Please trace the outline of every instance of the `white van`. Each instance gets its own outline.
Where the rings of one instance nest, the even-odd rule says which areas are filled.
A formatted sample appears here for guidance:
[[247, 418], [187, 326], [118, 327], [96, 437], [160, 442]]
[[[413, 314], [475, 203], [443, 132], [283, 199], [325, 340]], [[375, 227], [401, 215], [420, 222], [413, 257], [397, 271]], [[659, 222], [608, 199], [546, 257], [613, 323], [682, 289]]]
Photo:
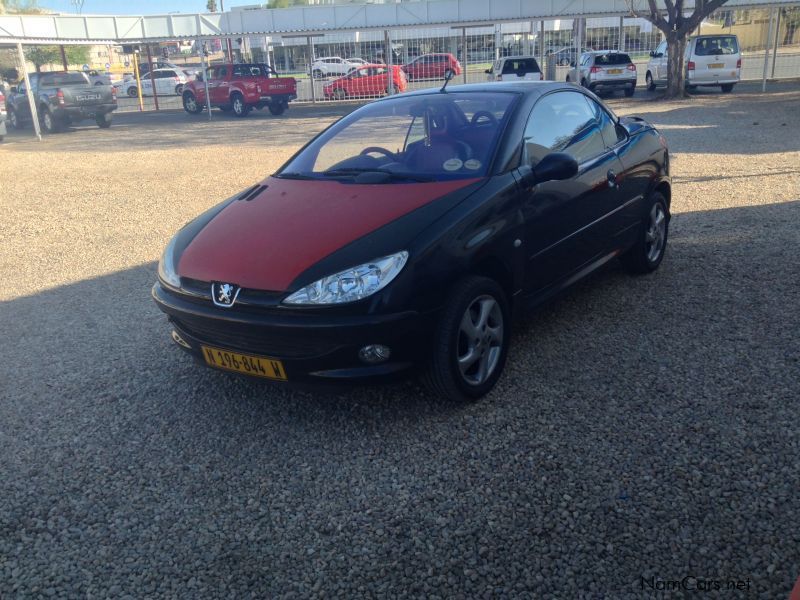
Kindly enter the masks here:
[[[741, 53], [736, 35], [724, 34], [694, 36], [688, 40], [685, 54], [686, 86], [690, 90], [700, 86], [718, 86], [724, 92], [731, 92], [735, 84], [740, 81], [741, 71]], [[647, 88], [650, 92], [658, 85], [666, 85], [668, 69], [667, 44], [665, 40], [650, 55], [645, 78]]]
[[491, 68], [486, 70], [488, 81], [515, 81], [530, 80], [539, 81], [543, 79], [543, 75], [536, 59], [532, 56], [509, 56], [498, 59], [494, 62]]

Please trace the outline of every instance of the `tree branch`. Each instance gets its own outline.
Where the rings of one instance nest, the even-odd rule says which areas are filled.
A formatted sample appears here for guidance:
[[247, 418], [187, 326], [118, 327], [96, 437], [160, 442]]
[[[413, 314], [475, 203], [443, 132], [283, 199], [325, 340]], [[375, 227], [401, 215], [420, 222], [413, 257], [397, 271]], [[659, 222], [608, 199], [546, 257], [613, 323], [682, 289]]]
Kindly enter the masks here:
[[691, 16], [683, 23], [683, 32], [690, 32], [697, 28], [704, 19], [727, 2], [727, 0], [709, 0], [704, 2], [699, 2]]

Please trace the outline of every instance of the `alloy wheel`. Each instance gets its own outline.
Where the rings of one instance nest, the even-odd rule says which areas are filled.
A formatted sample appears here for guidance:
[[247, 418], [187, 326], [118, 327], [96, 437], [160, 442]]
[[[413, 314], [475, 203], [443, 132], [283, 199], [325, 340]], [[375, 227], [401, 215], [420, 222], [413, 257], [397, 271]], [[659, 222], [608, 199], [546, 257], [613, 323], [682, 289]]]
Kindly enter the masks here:
[[462, 317], [459, 328], [456, 350], [459, 369], [465, 382], [475, 386], [480, 385], [487, 381], [496, 368], [502, 352], [504, 332], [504, 325], [502, 309], [496, 299], [489, 295], [481, 295], [468, 306]]
[[197, 105], [195, 97], [191, 94], [187, 94], [184, 98], [184, 104], [186, 109], [191, 112], [197, 112]]
[[664, 246], [666, 227], [666, 216], [663, 208], [660, 203], [655, 203], [650, 212], [650, 221], [645, 235], [646, 243], [646, 255], [648, 260], [652, 263], [656, 262], [662, 253]]
[[233, 103], [233, 110], [236, 115], [241, 115], [244, 109], [244, 106], [242, 101], [240, 97], [237, 96], [234, 100]]

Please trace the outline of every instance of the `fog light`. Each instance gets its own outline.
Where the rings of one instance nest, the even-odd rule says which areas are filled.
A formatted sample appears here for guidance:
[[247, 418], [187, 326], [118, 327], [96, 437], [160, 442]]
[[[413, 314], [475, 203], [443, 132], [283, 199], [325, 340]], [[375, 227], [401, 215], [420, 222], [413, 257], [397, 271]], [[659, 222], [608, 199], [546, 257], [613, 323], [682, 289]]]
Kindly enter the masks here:
[[186, 348], [191, 349], [191, 346], [174, 330], [173, 330], [171, 336], [172, 334], [172, 339], [178, 344]]
[[375, 364], [383, 362], [389, 359], [391, 355], [391, 349], [385, 345], [375, 344], [365, 346], [359, 350], [359, 357], [364, 363]]

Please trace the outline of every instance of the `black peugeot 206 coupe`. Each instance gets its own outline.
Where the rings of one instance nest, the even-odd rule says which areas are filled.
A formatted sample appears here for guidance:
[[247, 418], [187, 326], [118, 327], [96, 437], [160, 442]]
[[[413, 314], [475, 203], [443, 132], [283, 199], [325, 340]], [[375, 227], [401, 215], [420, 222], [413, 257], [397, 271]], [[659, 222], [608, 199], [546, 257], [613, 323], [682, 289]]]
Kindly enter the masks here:
[[593, 93], [570, 84], [525, 82], [467, 85], [402, 94], [367, 104], [336, 122], [296, 153], [278, 172], [202, 214], [179, 231], [164, 250], [152, 296], [173, 327], [172, 339], [208, 367], [284, 382], [366, 382], [417, 370], [439, 396], [459, 400], [479, 398], [491, 390], [500, 376], [508, 353], [513, 316], [542, 302], [616, 257], [633, 273], [648, 273], [658, 268], [666, 249], [671, 191], [667, 141], [652, 125], [636, 117], [617, 118]]

